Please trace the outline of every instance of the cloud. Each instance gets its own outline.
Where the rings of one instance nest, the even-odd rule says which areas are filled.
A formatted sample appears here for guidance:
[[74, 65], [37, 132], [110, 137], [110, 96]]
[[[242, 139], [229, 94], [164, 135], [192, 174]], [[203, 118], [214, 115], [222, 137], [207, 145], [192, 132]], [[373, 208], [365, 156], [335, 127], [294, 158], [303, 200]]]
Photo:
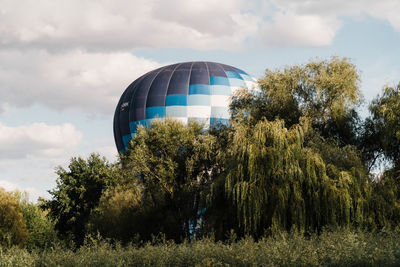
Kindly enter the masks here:
[[[82, 0], [48, 0], [34, 1], [24, 0], [18, 1], [0, 0], [0, 44], [6, 48], [30, 49], [35, 48], [55, 51], [75, 49], [81, 49], [89, 51], [130, 51], [136, 48], [162, 48], [166, 47], [199, 49], [200, 50], [233, 50], [243, 48], [248, 39], [256, 39], [261, 34], [269, 38], [271, 34], [275, 34], [275, 43], [295, 46], [300, 45], [321, 46], [329, 43], [339, 28], [338, 23], [342, 16], [361, 16], [366, 15], [389, 22], [395, 30], [400, 31], [400, 18], [397, 14], [400, 7], [400, 2], [396, 0], [356, 0], [352, 1], [342, 0], [323, 1], [315, 0], [304, 1], [292, 0], [249, 1], [239, 0], [202, 0], [172, 0], [168, 1], [154, 0], [120, 0], [116, 1], [100, 0], [96, 1]], [[315, 34], [323, 33], [320, 40], [316, 40]], [[304, 36], [299, 36], [299, 32], [303, 32]], [[278, 35], [283, 28], [284, 32]]]
[[193, 0], [183, 1], [138, 0], [134, 1], [124, 0], [114, 1], [100, 0], [96, 1], [80, 0], [59, 1], [55, 0], [29, 1], [19, 1], [1, 0], [0, 5], [0, 42], [3, 46], [16, 47], [46, 47], [54, 49], [73, 48], [112, 50], [118, 49], [127, 50], [139, 47], [188, 47], [198, 49], [236, 49], [246, 37], [246, 33], [241, 30], [242, 26], [241, 21], [234, 18], [243, 14], [240, 9], [244, 1], [234, 0], [223, 0], [219, 1], [209, 0], [197, 1]]
[[335, 18], [325, 18], [315, 15], [299, 15], [289, 12], [287, 13], [278, 13], [274, 15], [271, 22], [265, 22], [261, 28], [260, 34], [261, 38], [260, 39], [264, 47], [280, 48], [290, 46], [325, 46], [331, 43], [340, 25], [340, 24]]
[[271, 0], [269, 4], [268, 15], [269, 19], [262, 21], [258, 34], [263, 46], [269, 48], [301, 46], [311, 47], [326, 46], [331, 44], [336, 34], [340, 28], [344, 17], [362, 18], [368, 16], [389, 22], [394, 29], [400, 32], [400, 18], [397, 11], [400, 10], [400, 2], [396, 0], [384, 0], [380, 1], [366, 0], [356, 0], [352, 1], [342, 0], [323, 1], [317, 0], [302, 1], [294, 0]]
[[389, 22], [396, 31], [400, 31], [400, 18], [398, 15], [398, 10], [400, 10], [400, 2], [397, 0], [383, 0], [379, 1], [369, 0], [355, 0], [351, 1], [343, 0], [333, 0], [329, 1], [311, 0], [306, 1], [288, 0], [271, 0], [271, 3], [280, 10], [286, 12], [293, 12], [299, 15], [316, 15], [322, 17], [334, 17], [349, 16], [358, 17], [366, 15]]
[[25, 158], [31, 156], [38, 156], [48, 158], [62, 155], [74, 148], [78, 146], [82, 138], [82, 133], [76, 130], [72, 124], [66, 123], [59, 125], [48, 125], [44, 123], [36, 123], [14, 127], [10, 127], [0, 123], [0, 158], [11, 159]]
[[135, 1], [121, 0], [115, 1], [63, 0], [20, 1], [0, 0], [0, 113], [13, 108], [28, 108], [35, 103], [58, 111], [77, 110], [92, 114], [111, 115], [115, 105], [123, 90], [135, 79], [142, 74], [161, 65], [160, 63], [133, 55], [132, 50], [138, 48], [188, 48], [204, 50], [227, 50], [240, 49], [257, 41], [265, 48], [302, 47], [319, 47], [331, 44], [342, 23], [342, 16], [360, 16], [367, 15], [388, 21], [396, 29], [400, 31], [400, 18], [396, 11], [400, 9], [400, 2], [392, 0], [380, 1], [362, 0], [348, 1], [343, 0], [323, 1], [312, 0], [308, 1], [287, 0], [277, 1], [211, 0], [179, 0], [163, 1], [159, 0]]
[[111, 52], [107, 53], [97, 52], [88, 52], [77, 49], [60, 53], [51, 53], [45, 50], [32, 49], [28, 50], [0, 50], [0, 106], [3, 110], [7, 107], [27, 108], [34, 104], [39, 104], [59, 111], [71, 109], [75, 109], [94, 114], [112, 114], [116, 104], [123, 90], [135, 79], [146, 72], [160, 66], [157, 62], [135, 56], [128, 52]]

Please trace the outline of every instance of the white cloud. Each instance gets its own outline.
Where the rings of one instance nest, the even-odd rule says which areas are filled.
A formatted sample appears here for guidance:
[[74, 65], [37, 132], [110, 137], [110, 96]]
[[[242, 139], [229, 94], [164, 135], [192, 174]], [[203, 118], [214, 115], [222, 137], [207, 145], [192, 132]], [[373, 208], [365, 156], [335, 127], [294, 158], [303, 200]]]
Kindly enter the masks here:
[[268, 17], [272, 20], [266, 20], [263, 22], [259, 32], [261, 43], [265, 47], [309, 46], [309, 47], [330, 45], [342, 24], [343, 16], [349, 16], [355, 18], [361, 18], [368, 16], [389, 22], [396, 31], [400, 31], [400, 16], [398, 16], [398, 10], [400, 10], [400, 1], [396, 0], [383, 0], [379, 1], [369, 0], [353, 0], [355, 1], [341, 0], [324, 1], [316, 0], [303, 1], [293, 0], [271, 0], [268, 13]]
[[[397, 13], [400, 8], [400, 2], [396, 0], [356, 0], [352, 1], [342, 0], [323, 1], [317, 0], [302, 1], [294, 0], [247, 1], [241, 0], [202, 0], [172, 0], [168, 1], [158, 0], [119, 0], [115, 1], [101, 0], [96, 1], [82, 0], [45, 0], [37, 1], [23, 0], [19, 1], [7, 0], [0, 0], [0, 43], [3, 47], [48, 49], [53, 50], [74, 49], [112, 51], [129, 51], [135, 48], [152, 47], [160, 48], [169, 47], [209, 50], [220, 49], [229, 50], [241, 48], [248, 39], [256, 39], [259, 34], [268, 34], [267, 38], [274, 38], [268, 35], [275, 33], [276, 44], [319, 46], [329, 44], [338, 29], [338, 21], [343, 16], [359, 16], [366, 15], [389, 22], [396, 30], [400, 31], [400, 17]], [[321, 40], [317, 40], [317, 35], [322, 33]], [[284, 34], [278, 34], [283, 26]], [[306, 36], [299, 36], [301, 31]], [[296, 26], [290, 28], [286, 24]]]
[[181, 1], [139, 0], [133, 1], [125, 0], [113, 1], [101, 0], [97, 1], [79, 0], [60, 1], [54, 0], [31, 1], [27, 0], [23, 1], [1, 0], [0, 5], [0, 43], [7, 46], [28, 47], [36, 46], [41, 47], [51, 47], [55, 49], [77, 47], [108, 50], [121, 49], [130, 49], [138, 47], [187, 47], [201, 49], [230, 49], [237, 48], [246, 37], [246, 32], [241, 31], [241, 22], [232, 18], [241, 14], [241, 0], [225, 0]]
[[20, 108], [25, 108], [35, 104], [40, 104], [55, 110], [76, 109], [85, 111], [92, 114], [112, 114], [116, 104], [123, 90], [135, 79], [140, 75], [150, 70], [160, 66], [157, 62], [137, 57], [127, 52], [111, 52], [107, 53], [95, 52], [88, 52], [81, 50], [66, 51], [62, 53], [51, 53], [45, 50], [19, 50], [14, 49], [10, 50], [0, 50], [0, 107], [12, 106]]
[[4, 158], [8, 159], [13, 158], [25, 158], [31, 156], [49, 157], [48, 158], [62, 155], [74, 148], [79, 144], [82, 138], [82, 134], [71, 124], [67, 123], [60, 125], [47, 125], [44, 123], [36, 123], [14, 127], [10, 127], [0, 123], [0, 158]]
[[400, 2], [393, 0], [380, 1], [364, 0], [349, 1], [341, 0], [326, 1], [312, 0], [308, 1], [286, 0], [257, 1], [231, 0], [216, 1], [212, 0], [173, 0], [169, 1], [155, 0], [118, 1], [60, 0], [22, 1], [0, 0], [0, 113], [10, 108], [26, 108], [36, 103], [60, 111], [74, 109], [91, 114], [112, 114], [116, 103], [122, 92], [129, 83], [145, 72], [160, 66], [158, 62], [134, 56], [131, 52], [134, 48], [147, 47], [187, 47], [195, 49], [218, 49], [229, 50], [241, 48], [255, 40], [260, 41], [263, 47], [276, 48], [296, 46], [311, 47], [326, 46], [331, 44], [341, 25], [342, 16], [358, 16], [367, 15], [388, 21], [396, 29], [400, 31], [400, 16], [396, 15], [400, 7]]
[[400, 31], [400, 16], [398, 16], [398, 12], [400, 9], [400, 1], [396, 0], [382, 0], [378, 1], [374, 0], [355, 0], [351, 1], [345, 0], [332, 0], [328, 1], [312, 0], [305, 1], [289, 0], [271, 0], [272, 3], [278, 8], [283, 11], [290, 12], [294, 12], [299, 15], [316, 15], [321, 17], [360, 16], [367, 15], [379, 19], [388, 21], [396, 31]]
[[285, 13], [278, 13], [274, 15], [271, 22], [265, 22], [261, 29], [260, 38], [263, 46], [268, 47], [279, 48], [289, 46], [325, 46], [331, 43], [340, 25], [340, 24], [335, 18], [325, 18], [315, 15], [298, 15], [294, 13], [289, 12]]
[[125, 88], [141, 74], [160, 66], [158, 62], [134, 56], [130, 51], [135, 48], [146, 47], [187, 47], [197, 49], [219, 49], [230, 50], [240, 48], [245, 39], [257, 32], [260, 19], [248, 12], [241, 12], [244, 1], [240, 0], [169, 1], [152, 0], [144, 1], [140, 0], [134, 1], [123, 0], [115, 1], [101, 0], [97, 1], [65, 0], [20, 1], [0, 0], [0, 113], [9, 108], [28, 108], [35, 103], [59, 111], [75, 109], [91, 114], [112, 114], [119, 97]]

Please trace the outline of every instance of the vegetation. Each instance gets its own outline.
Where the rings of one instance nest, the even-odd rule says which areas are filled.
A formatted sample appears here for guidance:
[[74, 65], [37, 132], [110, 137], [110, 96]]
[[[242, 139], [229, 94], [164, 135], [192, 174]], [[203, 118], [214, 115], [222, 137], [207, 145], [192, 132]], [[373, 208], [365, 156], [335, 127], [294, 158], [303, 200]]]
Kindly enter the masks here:
[[38, 204], [33, 203], [29, 202], [27, 194], [22, 194], [16, 191], [15, 197], [19, 200], [22, 210], [22, 214], [25, 221], [28, 234], [28, 238], [25, 246], [29, 250], [39, 249], [43, 249], [52, 247], [57, 240], [56, 232], [54, 223], [47, 217], [47, 211], [43, 211]]
[[[269, 266], [282, 265], [339, 266], [398, 265], [400, 256], [400, 84], [394, 87], [386, 86], [381, 95], [371, 102], [369, 118], [361, 119], [356, 108], [363, 101], [359, 86], [359, 76], [355, 67], [349, 60], [334, 57], [324, 61], [315, 60], [304, 65], [287, 67], [282, 70], [267, 70], [265, 76], [258, 80], [261, 90], [256, 92], [240, 91], [232, 98], [230, 126], [219, 125], [203, 131], [203, 125], [193, 122], [185, 125], [173, 120], [155, 122], [148, 128], [140, 128], [126, 153], [120, 155], [118, 162], [110, 163], [95, 153], [87, 159], [72, 158], [68, 170], [58, 167], [57, 187], [49, 192], [52, 197], [37, 204], [29, 203], [19, 196], [0, 191], [0, 233], [2, 233], [0, 259], [8, 264], [51, 265], [205, 265], [209, 266], [236, 265], [254, 265]], [[379, 175], [372, 173], [379, 166], [384, 166]], [[31, 253], [11, 245], [25, 246]], [[159, 236], [161, 241], [153, 242]]]
[[21, 246], [25, 244], [28, 237], [28, 235], [26, 227], [26, 223], [23, 217], [21, 205], [15, 197], [11, 193], [5, 192], [3, 188], [0, 188], [0, 246], [9, 247], [7, 246], [17, 245]]
[[48, 192], [53, 196], [51, 200], [42, 203], [42, 208], [49, 211], [49, 216], [55, 223], [55, 228], [62, 239], [74, 242], [78, 245], [81, 245], [87, 232], [87, 224], [92, 210], [96, 207], [103, 192], [112, 179], [114, 168], [106, 160], [98, 155], [92, 154], [86, 161], [81, 158], [72, 158], [69, 167], [68, 171], [59, 166], [56, 172], [59, 177], [57, 180], [57, 188]]
[[196, 123], [190, 123], [185, 127], [175, 121], [169, 121], [165, 123], [158, 122], [153, 125], [150, 131], [144, 128], [140, 129], [127, 152], [121, 159], [121, 178], [105, 192], [94, 215], [93, 226], [105, 236], [127, 241], [136, 235], [149, 241], [152, 234], [163, 233], [170, 239], [178, 241], [184, 238], [188, 238], [197, 227], [200, 219], [199, 210], [203, 208], [200, 202], [205, 188], [209, 187], [213, 177], [221, 168], [216, 159], [220, 147], [214, 136], [206, 133], [202, 134], [202, 126]]
[[51, 250], [27, 252], [19, 248], [13, 248], [5, 250], [0, 248], [0, 261], [3, 266], [398, 266], [400, 259], [400, 238], [398, 232], [373, 233], [369, 232], [353, 232], [342, 229], [334, 232], [326, 231], [319, 235], [313, 235], [306, 237], [298, 233], [282, 233], [255, 241], [249, 237], [235, 241], [233, 235], [229, 242], [222, 243], [208, 238], [196, 241], [177, 244], [171, 241], [161, 241], [150, 243], [146, 243], [140, 246], [132, 245], [123, 246], [115, 245], [102, 241], [92, 240], [75, 251], [62, 247], [57, 247]]

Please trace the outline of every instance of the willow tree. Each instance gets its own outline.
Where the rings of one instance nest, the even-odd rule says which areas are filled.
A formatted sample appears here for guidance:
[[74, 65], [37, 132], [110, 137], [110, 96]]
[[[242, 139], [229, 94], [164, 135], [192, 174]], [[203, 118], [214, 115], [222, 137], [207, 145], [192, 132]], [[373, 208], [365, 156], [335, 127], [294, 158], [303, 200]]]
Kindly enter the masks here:
[[384, 169], [382, 170], [381, 177], [374, 182], [374, 194], [371, 203], [371, 211], [374, 215], [372, 220], [378, 227], [389, 226], [395, 226], [399, 224], [400, 220], [400, 83], [395, 87], [385, 86], [381, 95], [375, 98], [369, 107], [371, 115], [366, 121], [363, 141], [365, 153], [364, 154], [369, 161], [372, 168], [377, 160], [386, 163]]
[[[359, 134], [360, 122], [357, 112], [357, 106], [363, 101], [359, 86], [359, 77], [356, 67], [346, 58], [333, 57], [328, 60], [315, 60], [303, 65], [292, 66], [279, 70], [266, 70], [265, 76], [259, 79], [260, 93], [241, 91], [233, 97], [231, 106], [233, 127], [231, 162], [226, 180], [226, 192], [236, 204], [243, 231], [249, 233], [271, 227], [288, 229], [295, 227], [301, 230], [317, 230], [326, 225], [364, 225], [367, 219], [368, 205], [367, 198], [371, 192], [366, 164], [362, 159], [359, 147]], [[236, 170], [233, 166], [239, 166]]]
[[400, 83], [395, 87], [386, 86], [383, 90], [382, 95], [374, 99], [369, 107], [371, 114], [369, 121], [373, 128], [371, 131], [372, 133], [371, 144], [373, 144], [374, 154], [376, 157], [381, 156], [385, 157], [386, 160], [391, 163], [394, 168], [400, 171]]
[[[237, 122], [233, 124], [232, 148], [227, 167], [227, 173], [225, 181], [225, 192], [236, 208], [236, 213], [239, 224], [239, 233], [260, 236], [267, 229], [278, 230], [295, 228], [301, 231], [319, 231], [324, 226], [349, 226], [355, 222], [361, 223], [365, 220], [364, 209], [362, 205], [362, 199], [355, 199], [354, 189], [355, 179], [353, 172], [338, 169], [330, 170], [335, 166], [325, 164], [321, 156], [311, 148], [304, 146], [304, 137], [311, 128], [306, 121], [287, 129], [283, 120], [271, 121], [263, 119], [250, 127], [244, 123]], [[360, 205], [352, 205], [358, 201]]]

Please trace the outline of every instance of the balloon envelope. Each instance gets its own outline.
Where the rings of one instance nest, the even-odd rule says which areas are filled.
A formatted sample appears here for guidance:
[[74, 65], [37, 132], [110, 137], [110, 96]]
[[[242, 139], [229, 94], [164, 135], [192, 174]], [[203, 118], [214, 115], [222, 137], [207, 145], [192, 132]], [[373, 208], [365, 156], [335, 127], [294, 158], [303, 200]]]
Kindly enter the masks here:
[[203, 122], [207, 125], [218, 123], [227, 123], [230, 117], [229, 110], [230, 97], [239, 88], [255, 89], [257, 85], [255, 80], [242, 70], [228, 65], [211, 62], [185, 62], [162, 67], [144, 74], [129, 85], [122, 95], [116, 108], [114, 116], [114, 136], [118, 151], [124, 152], [128, 146], [129, 142], [135, 134], [139, 125], [148, 126], [155, 120], [170, 117], [186, 123], [190, 120], [198, 120]]

